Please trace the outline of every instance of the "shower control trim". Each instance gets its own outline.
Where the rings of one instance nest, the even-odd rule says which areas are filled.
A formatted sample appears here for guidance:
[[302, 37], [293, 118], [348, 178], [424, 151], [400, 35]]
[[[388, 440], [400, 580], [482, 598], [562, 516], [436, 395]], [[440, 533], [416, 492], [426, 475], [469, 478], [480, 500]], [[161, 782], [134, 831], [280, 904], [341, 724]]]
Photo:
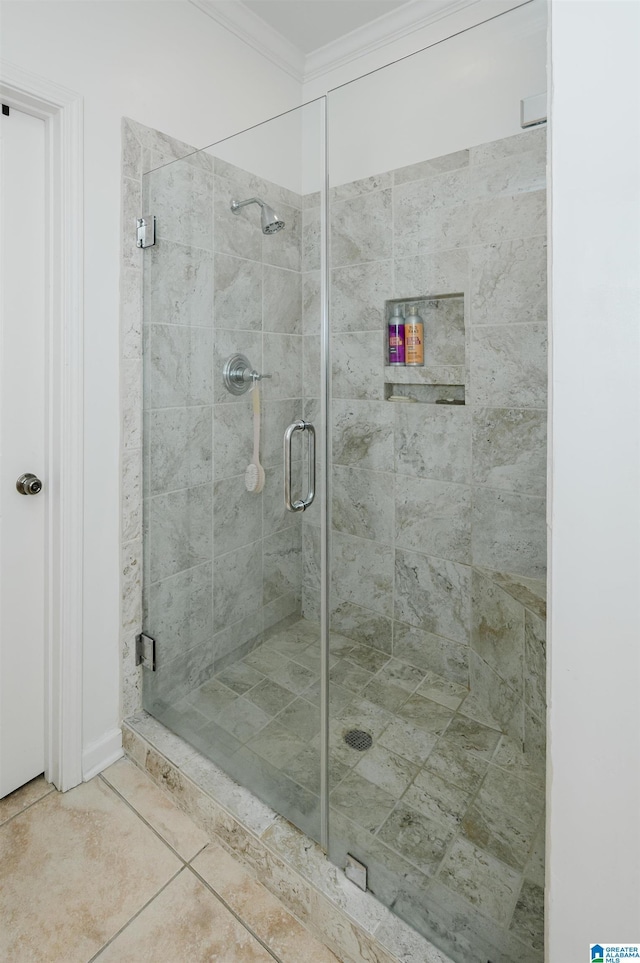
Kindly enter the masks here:
[[[316, 468], [316, 436], [314, 426], [310, 423], [300, 419], [289, 425], [284, 434], [284, 496], [285, 508], [290, 512], [296, 513], [304, 511], [311, 506], [315, 498]], [[292, 480], [291, 476], [292, 462], [291, 451], [293, 434], [298, 431], [308, 434], [308, 490], [306, 498], [292, 501]]]
[[245, 393], [254, 383], [273, 377], [269, 374], [259, 373], [251, 364], [246, 356], [238, 353], [231, 356], [226, 360], [223, 369], [223, 382], [226, 389], [234, 395], [240, 395]]

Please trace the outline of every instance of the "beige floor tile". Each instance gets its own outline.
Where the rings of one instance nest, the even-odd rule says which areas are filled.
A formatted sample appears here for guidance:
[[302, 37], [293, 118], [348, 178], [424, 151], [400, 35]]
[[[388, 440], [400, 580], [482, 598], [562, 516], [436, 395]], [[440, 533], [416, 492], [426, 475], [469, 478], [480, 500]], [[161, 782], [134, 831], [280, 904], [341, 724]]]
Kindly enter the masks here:
[[185, 814], [178, 808], [168, 795], [156, 786], [146, 775], [127, 759], [121, 759], [101, 774], [157, 832], [188, 862], [209, 842], [208, 836]]
[[213, 843], [193, 861], [193, 867], [226, 901], [231, 908], [238, 914], [284, 963], [338, 963], [337, 959], [329, 949], [313, 937], [285, 908], [282, 903], [251, 875], [243, 866], [221, 847]]
[[53, 785], [47, 782], [42, 775], [32, 780], [0, 800], [0, 825], [35, 802], [54, 790]]
[[86, 963], [180, 868], [181, 862], [103, 781], [95, 779], [64, 794], [51, 793], [34, 806], [0, 828], [0, 871], [3, 884], [0, 888], [0, 960], [22, 963]]
[[186, 868], [145, 909], [96, 959], [101, 963], [273, 963], [273, 958], [197, 878]]

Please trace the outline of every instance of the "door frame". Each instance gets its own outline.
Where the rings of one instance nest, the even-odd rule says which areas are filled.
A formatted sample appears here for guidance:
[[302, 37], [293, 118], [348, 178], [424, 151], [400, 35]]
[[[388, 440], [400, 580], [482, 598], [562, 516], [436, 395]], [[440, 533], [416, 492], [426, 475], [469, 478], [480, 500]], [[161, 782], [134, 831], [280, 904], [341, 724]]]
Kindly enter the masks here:
[[84, 474], [83, 461], [83, 252], [84, 248], [83, 211], [83, 98], [78, 94], [8, 62], [0, 61], [0, 95], [3, 103], [45, 121], [46, 163], [46, 248], [45, 351], [47, 369], [45, 434], [46, 456], [44, 493], [45, 503], [45, 777], [63, 792], [82, 782], [83, 531]]

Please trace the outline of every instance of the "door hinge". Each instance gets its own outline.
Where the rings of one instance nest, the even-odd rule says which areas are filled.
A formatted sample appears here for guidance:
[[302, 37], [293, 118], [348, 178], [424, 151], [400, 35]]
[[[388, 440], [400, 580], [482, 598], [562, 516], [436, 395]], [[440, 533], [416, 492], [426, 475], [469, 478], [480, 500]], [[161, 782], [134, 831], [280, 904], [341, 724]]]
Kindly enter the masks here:
[[153, 215], [146, 215], [136, 219], [137, 231], [136, 239], [138, 248], [147, 248], [156, 244], [156, 217]]
[[136, 665], [141, 665], [151, 671], [156, 671], [156, 640], [152, 637], [144, 633], [142, 633], [136, 636], [136, 642], [135, 659]]
[[345, 870], [345, 876], [361, 889], [367, 891], [367, 866], [358, 860], [350, 854], [347, 854]]

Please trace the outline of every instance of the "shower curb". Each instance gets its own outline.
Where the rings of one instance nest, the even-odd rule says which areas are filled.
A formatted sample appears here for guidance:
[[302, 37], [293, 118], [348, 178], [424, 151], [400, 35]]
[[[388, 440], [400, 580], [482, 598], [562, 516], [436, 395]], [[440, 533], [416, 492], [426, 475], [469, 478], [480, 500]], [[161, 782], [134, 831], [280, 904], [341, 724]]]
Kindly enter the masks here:
[[172, 796], [177, 805], [210, 835], [221, 841], [256, 874], [257, 878], [319, 939], [329, 947], [343, 963], [452, 963], [451, 959], [422, 937], [370, 894], [361, 891], [331, 862], [316, 843], [230, 778], [205, 757], [143, 710], [122, 724], [124, 751], [129, 758]]

